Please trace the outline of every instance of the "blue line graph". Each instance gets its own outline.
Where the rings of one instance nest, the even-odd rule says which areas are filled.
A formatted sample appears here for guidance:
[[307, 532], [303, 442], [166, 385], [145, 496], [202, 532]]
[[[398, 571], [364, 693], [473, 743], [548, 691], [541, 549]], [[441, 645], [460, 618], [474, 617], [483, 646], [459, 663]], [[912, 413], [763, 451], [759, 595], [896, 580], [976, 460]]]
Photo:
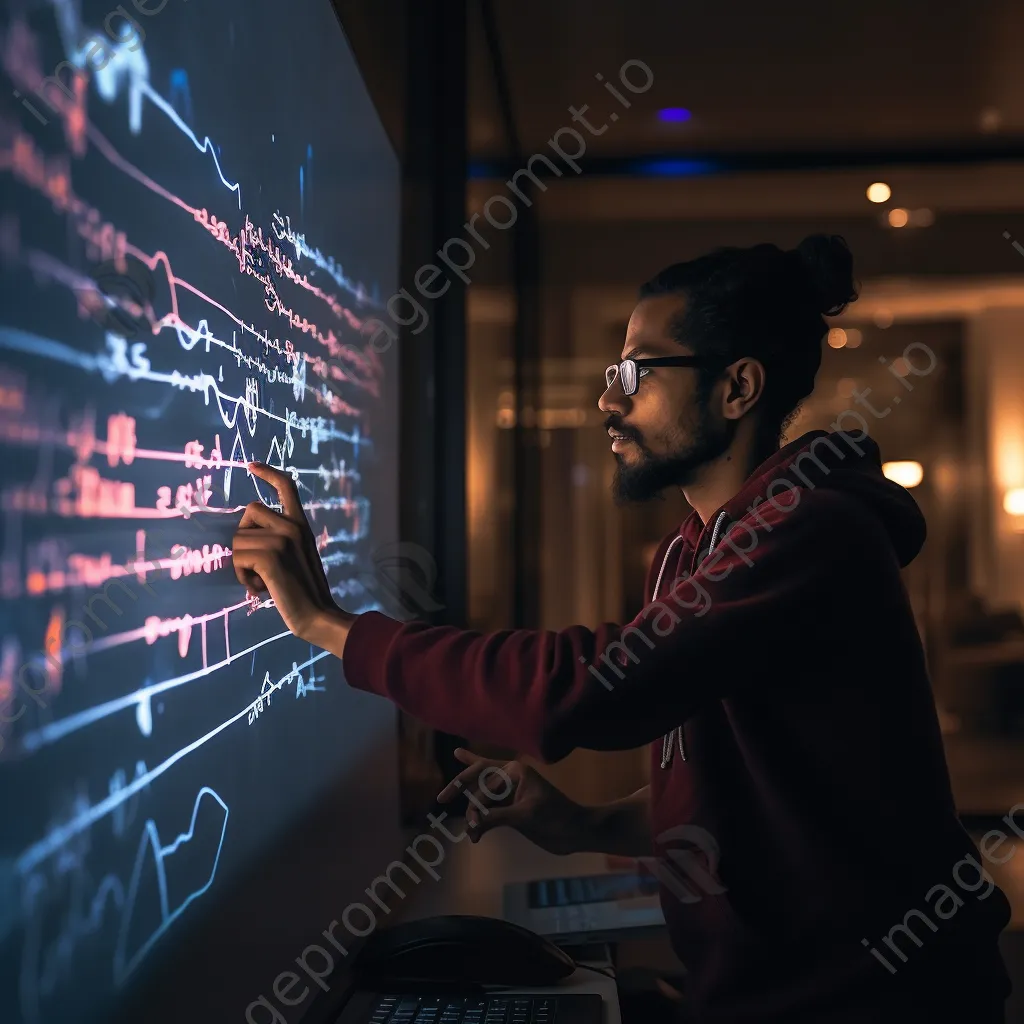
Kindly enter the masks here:
[[21, 742], [25, 750], [31, 752], [58, 741], [78, 731], [121, 711], [151, 703], [153, 697], [183, 685], [208, 676], [245, 656], [270, 644], [291, 636], [290, 632], [283, 631], [264, 639], [213, 664], [184, 674], [141, 687], [126, 696], [95, 705], [87, 710], [58, 720], [23, 736]]
[[[115, 954], [114, 968], [116, 981], [119, 985], [131, 974], [156, 943], [193, 902], [207, 892], [213, 884], [225, 838], [229, 814], [228, 806], [210, 787], [203, 787], [197, 796], [188, 830], [169, 844], [162, 847], [156, 825], [151, 819], [146, 822], [126, 896]], [[195, 837], [197, 821], [205, 795], [222, 808], [223, 816], [215, 852], [208, 877], [204, 883], [191, 891], [173, 907], [168, 893], [167, 862], [180, 848], [191, 843]], [[137, 904], [142, 876], [151, 854], [156, 873], [160, 916], [159, 926], [130, 954], [130, 933]]]
[[[138, 38], [117, 41], [96, 30], [89, 29], [79, 21], [78, 5], [70, 0], [52, 0], [68, 60], [76, 66], [93, 72], [99, 94], [108, 103], [114, 102], [120, 94], [122, 82], [128, 91], [129, 105], [129, 129], [136, 135], [142, 131], [142, 96], [147, 99], [162, 111], [199, 151], [210, 155], [221, 183], [230, 191], [236, 193], [238, 208], [241, 209], [241, 192], [239, 183], [229, 181], [223, 173], [214, 143], [207, 136], [201, 141], [170, 103], [149, 85], [149, 64]], [[110, 55], [102, 67], [98, 66], [99, 58], [94, 56], [97, 45]], [[85, 39], [85, 44], [75, 45], [78, 39]]]
[[[83, 893], [85, 876], [77, 861], [72, 870], [72, 893], [68, 901], [69, 906], [61, 928], [50, 941], [45, 942], [37, 924], [26, 937], [22, 953], [21, 974], [21, 994], [22, 1010], [25, 1020], [38, 1019], [40, 1002], [55, 991], [72, 964], [75, 952], [81, 943], [97, 933], [104, 925], [110, 907], [116, 915], [121, 913], [125, 903], [124, 886], [116, 876], [107, 876], [100, 882], [91, 898]], [[23, 904], [29, 908], [30, 921], [38, 922], [48, 893], [47, 880], [37, 873], [29, 878], [23, 888]], [[88, 905], [83, 913], [82, 903]]]
[[169, 102], [147, 84], [141, 87], [142, 93], [155, 105], [165, 113], [168, 117], [190, 140], [198, 150], [211, 156], [218, 176], [221, 182], [228, 190], [236, 193], [238, 208], [242, 209], [242, 197], [239, 183], [229, 181], [225, 176], [221, 168], [217, 153], [217, 147], [207, 135], [201, 142], [192, 130], [177, 113]]
[[[44, 936], [41, 929], [51, 888], [57, 879], [36, 871], [23, 884], [23, 901], [35, 925], [22, 950], [22, 1010], [27, 1021], [37, 1019], [40, 1002], [54, 992], [72, 964], [79, 945], [106, 927], [111, 916], [117, 920], [117, 937], [112, 956], [111, 973], [117, 984], [122, 984], [186, 910], [213, 886], [227, 831], [229, 807], [212, 788], [203, 786], [195, 799], [188, 828], [168, 844], [162, 844], [156, 822], [148, 818], [143, 826], [127, 885], [115, 874], [104, 875], [90, 898], [85, 892], [88, 876], [81, 857], [70, 857], [64, 872], [72, 888], [68, 910], [55, 934]], [[139, 907], [143, 895], [151, 900], [148, 906]], [[198, 824], [201, 813], [205, 816], [201, 830]], [[206, 850], [197, 848], [205, 840]]]
[[[72, 839], [109, 814], [118, 806], [162, 775], [172, 766], [235, 723], [246, 717], [254, 709], [261, 698], [257, 698], [231, 717], [173, 754], [155, 767], [99, 803], [82, 811], [70, 821], [54, 829], [43, 839], [25, 850], [14, 863], [18, 874], [25, 874], [59, 850]], [[325, 651], [296, 666], [278, 681], [278, 687], [295, 678], [295, 673], [330, 655]]]

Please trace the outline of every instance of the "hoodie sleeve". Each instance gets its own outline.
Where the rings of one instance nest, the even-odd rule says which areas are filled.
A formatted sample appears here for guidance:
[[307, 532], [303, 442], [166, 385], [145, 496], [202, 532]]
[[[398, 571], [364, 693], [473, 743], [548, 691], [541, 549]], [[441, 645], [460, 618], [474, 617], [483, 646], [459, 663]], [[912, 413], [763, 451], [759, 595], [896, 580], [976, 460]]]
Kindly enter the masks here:
[[487, 634], [419, 622], [401, 623], [374, 611], [357, 617], [343, 652], [343, 670], [351, 686], [387, 697], [411, 715], [443, 731], [512, 748], [552, 762], [580, 747], [599, 750], [630, 749], [646, 744], [687, 719], [702, 703], [732, 695], [747, 687], [785, 685], [784, 665], [766, 684], [764, 668], [787, 656], [812, 657], [835, 645], [835, 628], [844, 623], [847, 634], [878, 573], [899, 571], [892, 548], [878, 520], [855, 498], [823, 490], [792, 492], [801, 498], [789, 508], [762, 504], [730, 528], [714, 553], [695, 574], [662, 584], [663, 598], [646, 606], [628, 626], [603, 625], [594, 631], [578, 625], [561, 631], [509, 630]]

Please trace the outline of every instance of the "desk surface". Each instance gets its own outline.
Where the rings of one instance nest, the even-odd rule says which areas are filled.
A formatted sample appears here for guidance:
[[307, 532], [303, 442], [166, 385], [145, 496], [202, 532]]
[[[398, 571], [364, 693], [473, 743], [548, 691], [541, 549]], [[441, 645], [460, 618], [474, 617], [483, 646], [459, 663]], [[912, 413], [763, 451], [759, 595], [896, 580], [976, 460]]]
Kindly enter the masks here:
[[[569, 875], [602, 873], [608, 870], [607, 858], [598, 854], [580, 854], [557, 856], [546, 853], [511, 829], [499, 829], [487, 834], [474, 846], [467, 837], [459, 842], [446, 844], [444, 860], [433, 869], [440, 876], [438, 882], [426, 877], [411, 896], [402, 919], [410, 920], [439, 915], [462, 914], [502, 917], [502, 897], [505, 884]], [[578, 970], [557, 988], [529, 988], [530, 993], [599, 993], [605, 1003], [605, 1024], [622, 1024], [615, 981], [588, 970]]]

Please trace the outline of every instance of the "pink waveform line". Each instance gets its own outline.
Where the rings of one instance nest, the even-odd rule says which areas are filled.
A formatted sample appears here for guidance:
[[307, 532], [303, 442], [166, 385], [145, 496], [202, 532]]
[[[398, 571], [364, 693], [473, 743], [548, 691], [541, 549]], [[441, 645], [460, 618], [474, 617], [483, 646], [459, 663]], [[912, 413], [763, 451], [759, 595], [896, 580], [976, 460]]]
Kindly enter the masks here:
[[50, 504], [45, 495], [28, 488], [12, 488], [3, 493], [3, 507], [7, 510], [31, 513], [51, 514], [66, 518], [86, 518], [139, 520], [185, 518], [201, 512], [216, 514], [233, 514], [243, 511], [246, 506], [218, 507], [197, 504], [183, 505], [176, 508], [157, 508], [132, 505], [114, 508], [100, 506], [95, 510], [84, 512], [75, 507], [74, 503], [60, 501]]
[[[93, 454], [108, 456], [116, 454], [117, 449], [103, 440], [95, 438], [83, 438], [78, 432], [42, 428], [34, 424], [27, 424], [17, 421], [0, 422], [0, 440], [30, 444], [45, 444], [63, 447], [78, 452], [84, 443], [88, 445], [87, 457]], [[135, 459], [177, 462], [199, 469], [248, 468], [249, 462], [222, 458], [205, 458], [200, 455], [152, 449], [136, 448], [132, 453]], [[320, 468], [304, 468], [285, 466], [284, 471], [291, 472], [324, 474]]]
[[[177, 291], [179, 286], [220, 311], [237, 325], [243, 332], [247, 331], [260, 337], [253, 327], [246, 324], [229, 309], [186, 280], [175, 275], [169, 255], [161, 249], [151, 255], [129, 243], [125, 243], [125, 252], [134, 256], [155, 272], [161, 265], [168, 284], [171, 300], [171, 311], [159, 319], [152, 319], [152, 332], [155, 336], [166, 327], [190, 329], [180, 315]], [[312, 323], [304, 318], [296, 322], [294, 311], [288, 310], [290, 322], [313, 336], [315, 340], [327, 347], [333, 356], [344, 356], [350, 352], [347, 346], [342, 345], [330, 329], [326, 336]], [[375, 395], [380, 394], [376, 380], [345, 375], [347, 380]], [[296, 350], [301, 358], [306, 354], [292, 348], [288, 354]], [[286, 350], [291, 343], [286, 341]]]
[[120, 155], [116, 149], [90, 121], [86, 130], [87, 137], [109, 162], [151, 191], [189, 213], [194, 217], [198, 216], [199, 210], [160, 185]]
[[[94, 513], [92, 518], [137, 519], [166, 519], [183, 517], [187, 518], [192, 514], [203, 512], [219, 514], [233, 514], [244, 510], [245, 506], [223, 507], [213, 507], [205, 505], [193, 505], [188, 507], [182, 506], [180, 510], [176, 509], [159, 509], [137, 506], [124, 512]], [[55, 514], [68, 518], [74, 518], [80, 514], [73, 511], [55, 511]]]
[[67, 555], [67, 571], [31, 569], [26, 576], [26, 592], [33, 596], [49, 592], [60, 592], [72, 587], [97, 587], [108, 581], [128, 576], [144, 579], [146, 573], [164, 569], [170, 571], [170, 578], [174, 580], [200, 572], [210, 573], [222, 568], [223, 562], [232, 557], [232, 549], [214, 543], [195, 550], [180, 544], [171, 550], [180, 550], [178, 555], [149, 559], [138, 559], [123, 565], [113, 561], [109, 553], [97, 556], [74, 553]]
[[269, 295], [277, 290], [269, 277], [258, 273], [251, 256], [251, 250], [257, 249], [265, 253], [279, 274], [306, 290], [325, 303], [335, 316], [346, 321], [353, 330], [361, 331], [365, 322], [349, 309], [341, 304], [337, 297], [309, 281], [308, 276], [297, 272], [291, 259], [268, 238], [264, 237], [262, 228], [254, 225], [247, 213], [242, 228], [237, 235], [232, 236], [226, 221], [220, 220], [203, 208], [194, 218], [216, 240], [232, 251], [238, 261], [240, 273], [251, 276], [263, 283]]
[[[82, 201], [72, 189], [70, 168], [65, 157], [46, 158], [31, 137], [23, 133], [16, 133], [11, 150], [0, 150], [0, 169], [12, 170], [19, 179], [48, 198], [56, 210], [73, 213], [79, 234], [96, 248], [102, 259], [113, 259], [121, 266], [125, 253], [129, 250], [154, 270], [156, 265], [147, 254], [127, 245], [126, 235], [104, 220], [98, 209]], [[357, 364], [369, 374], [369, 379], [346, 374], [335, 366], [330, 376], [348, 381], [377, 395], [379, 391], [374, 375], [380, 369], [379, 364], [339, 342], [330, 330], [326, 336], [313, 324], [282, 304], [268, 279], [264, 284], [274, 296], [274, 303], [265, 303], [268, 308], [288, 317], [290, 323], [311, 334], [333, 354]], [[243, 332], [249, 331], [267, 346], [268, 339], [185, 280], [175, 277], [168, 262], [168, 281], [172, 296], [173, 314], [157, 321], [151, 310], [145, 311], [155, 335], [167, 325], [193, 333], [178, 314], [176, 288], [177, 283], [230, 317]], [[73, 290], [82, 304], [87, 296], [98, 295], [95, 283], [88, 277], [65, 267], [43, 253], [30, 254], [29, 263], [34, 269], [43, 271]], [[333, 411], [354, 414], [354, 410], [334, 394], [326, 401]], [[293, 349], [290, 341], [285, 342], [285, 355], [313, 362], [306, 353]], [[314, 371], [324, 378], [328, 377], [323, 360], [314, 362]], [[325, 400], [319, 391], [307, 387], [320, 401]], [[239, 261], [245, 273], [245, 260], [240, 256]], [[249, 268], [254, 276], [263, 281], [253, 268]]]
[[[144, 639], [149, 646], [175, 632], [178, 636], [178, 653], [181, 658], [187, 657], [193, 629], [198, 627], [201, 631], [203, 667], [207, 668], [207, 653], [206, 628], [208, 623], [223, 619], [226, 637], [228, 628], [227, 620], [230, 614], [243, 608], [252, 608], [249, 598], [238, 603], [200, 616], [185, 615], [166, 619], [155, 616], [147, 617], [143, 626], [96, 640], [85, 649], [77, 648], [85, 653], [96, 653]], [[271, 599], [259, 602], [258, 608], [269, 608], [274, 606]]]
[[[303, 417], [293, 420], [269, 411], [245, 398], [224, 392], [217, 384], [217, 379], [203, 370], [193, 375], [182, 374], [176, 370], [169, 373], [158, 373], [137, 365], [114, 365], [114, 369], [120, 374], [126, 374], [134, 380], [147, 380], [171, 385], [180, 389], [187, 388], [192, 391], [213, 391], [218, 400], [223, 422], [229, 427], [234, 427], [237, 419], [238, 407], [243, 406], [255, 413], [284, 424], [289, 429], [295, 428], [303, 431], [318, 430], [325, 439], [332, 437], [348, 438], [328, 427], [323, 417]], [[95, 288], [94, 284], [58, 262], [45, 253], [30, 252], [28, 262], [33, 268], [75, 289], [78, 281], [86, 288]], [[234, 406], [235, 416], [229, 419], [224, 413], [221, 401]], [[109, 355], [97, 358], [81, 356], [94, 367], [103, 360], [111, 361]]]
[[[194, 207], [156, 182], [120, 154], [101, 132], [90, 123], [87, 129], [88, 138], [110, 163], [156, 194], [187, 212], [218, 241], [234, 253], [240, 264], [240, 272], [260, 279], [253, 267], [246, 265], [243, 232], [252, 226], [247, 214], [243, 231], [233, 237], [225, 222], [211, 216], [207, 210]], [[291, 262], [276, 246], [276, 255], [268, 243], [263, 243], [261, 229], [256, 230], [260, 232], [258, 245], [280, 268], [280, 273], [327, 304], [334, 314], [345, 321], [358, 332], [363, 326], [363, 321], [335, 298], [310, 282], [305, 274], [300, 278], [294, 270]]]
[[[63, 93], [49, 97], [62, 117], [69, 147], [76, 156], [85, 156], [87, 139], [115, 166], [153, 192], [197, 217], [198, 211], [154, 181], [120, 155], [116, 149], [90, 121], [87, 108], [88, 75], [80, 69], [73, 70], [74, 99], [68, 100]], [[36, 38], [27, 24], [20, 18], [11, 24], [2, 55], [3, 63], [12, 79], [26, 91], [37, 92], [45, 85]], [[310, 290], [319, 297], [326, 297], [320, 288], [309, 284], [306, 275], [299, 276], [292, 268], [291, 260], [286, 267], [280, 253], [281, 273]], [[343, 316], [358, 329], [362, 322], [350, 310], [341, 306]], [[166, 109], [165, 100], [148, 87], [146, 92], [154, 103]]]
[[[258, 274], [245, 257], [245, 234], [251, 243], [266, 252], [282, 275], [309, 289], [355, 330], [361, 331], [364, 321], [295, 271], [291, 260], [269, 240], [264, 240], [261, 227], [255, 231], [247, 214], [244, 229], [233, 241], [224, 222], [215, 221], [211, 227], [206, 209], [198, 210], [160, 186], [119, 154], [116, 149], [89, 120], [85, 100], [87, 76], [76, 71], [74, 82], [77, 95], [73, 104], [58, 104], [65, 121], [65, 129], [72, 152], [84, 156], [86, 134], [109, 161], [146, 187], [188, 212], [219, 240], [224, 241], [236, 254], [241, 272], [251, 274], [262, 282], [273, 302], [264, 301], [268, 309], [286, 317], [291, 326], [311, 334], [335, 356], [340, 356], [370, 369], [371, 378], [382, 370], [377, 353], [359, 354], [346, 345], [339, 345], [331, 330], [325, 337], [316, 325], [284, 305], [270, 280]], [[50, 195], [56, 209], [70, 208], [80, 217], [79, 232], [100, 249], [101, 258], [122, 261], [126, 236], [106, 222], [91, 231], [88, 214], [102, 222], [99, 212], [74, 195], [70, 180], [70, 169], [66, 164], [52, 182], [46, 174], [21, 175], [26, 182]], [[11, 39], [18, 35], [23, 44], [5, 52], [4, 59], [11, 71], [35, 85], [42, 82], [33, 36], [20, 22], [12, 31]], [[18, 150], [29, 150], [28, 166], [35, 171], [46, 163], [30, 136], [17, 132], [12, 157], [3, 159], [3, 167], [11, 166], [17, 172], [19, 167]], [[353, 414], [351, 407], [334, 395], [327, 399], [314, 389], [309, 389], [335, 413]], [[335, 367], [331, 376], [347, 380], [378, 395], [376, 380], [367, 381], [344, 374]]]
[[[10, 78], [25, 92], [34, 92], [40, 96], [45, 82], [36, 36], [22, 18], [12, 20], [3, 43], [2, 62]], [[59, 90], [49, 89], [46, 100], [62, 117], [65, 136], [69, 148], [76, 157], [85, 156], [85, 129], [88, 119], [86, 111], [88, 76], [82, 69], [73, 68], [71, 82], [74, 96], [68, 97], [66, 85]]]
[[204, 459], [200, 456], [174, 452], [151, 449], [136, 449], [134, 453], [136, 458], [165, 461], [181, 462], [194, 467], [207, 469], [234, 468], [247, 469], [249, 463], [227, 459]]

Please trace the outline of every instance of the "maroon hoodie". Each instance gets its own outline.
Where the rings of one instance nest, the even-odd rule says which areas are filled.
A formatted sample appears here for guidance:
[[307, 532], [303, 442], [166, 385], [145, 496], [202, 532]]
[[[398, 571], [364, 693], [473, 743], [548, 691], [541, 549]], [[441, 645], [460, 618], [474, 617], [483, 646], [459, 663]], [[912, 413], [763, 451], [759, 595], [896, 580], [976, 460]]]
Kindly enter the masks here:
[[435, 728], [558, 761], [574, 749], [627, 749], [651, 742], [652, 837], [668, 881], [661, 899], [675, 949], [689, 971], [691, 991], [701, 1022], [814, 1024], [908, 1020], [904, 1011], [950, 1006], [957, 996], [1004, 998], [1010, 986], [995, 940], [1010, 918], [1008, 901], [982, 874], [985, 863], [957, 819], [922, 646], [900, 572], [918, 553], [926, 536], [923, 516], [909, 492], [884, 478], [874, 441], [818, 431], [806, 434], [765, 461], [705, 526], [695, 513], [661, 543], [649, 576], [645, 607], [628, 626], [572, 627], [562, 631], [510, 630], [489, 634], [365, 614], [356, 619], [345, 648], [343, 667], [350, 685], [382, 695]]

